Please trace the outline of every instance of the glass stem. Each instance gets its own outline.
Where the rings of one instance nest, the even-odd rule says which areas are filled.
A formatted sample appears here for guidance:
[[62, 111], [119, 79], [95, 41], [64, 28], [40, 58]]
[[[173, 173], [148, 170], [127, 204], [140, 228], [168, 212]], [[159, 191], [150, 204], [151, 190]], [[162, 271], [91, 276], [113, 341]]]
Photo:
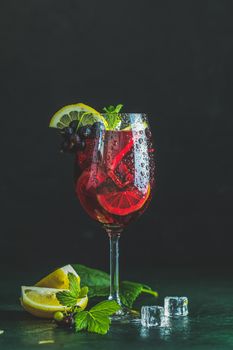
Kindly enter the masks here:
[[115, 300], [120, 306], [121, 304], [119, 293], [119, 241], [122, 230], [123, 229], [118, 227], [112, 226], [105, 226], [105, 228], [107, 232], [109, 237], [110, 247], [110, 294], [108, 299], [111, 300]]

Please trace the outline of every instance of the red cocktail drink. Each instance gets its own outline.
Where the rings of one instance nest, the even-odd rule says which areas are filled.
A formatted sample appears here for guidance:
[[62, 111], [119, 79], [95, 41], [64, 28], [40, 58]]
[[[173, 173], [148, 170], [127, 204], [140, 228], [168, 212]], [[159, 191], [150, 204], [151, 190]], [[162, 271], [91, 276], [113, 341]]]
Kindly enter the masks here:
[[76, 156], [75, 173], [75, 184], [76, 192], [81, 204], [89, 215], [94, 219], [104, 224], [111, 224], [123, 226], [134, 220], [141, 215], [148, 205], [151, 199], [151, 192], [154, 177], [153, 150], [151, 143], [151, 136], [148, 129], [131, 131], [108, 131], [104, 130], [102, 134], [97, 137], [87, 138], [85, 142], [85, 148], [77, 152]]

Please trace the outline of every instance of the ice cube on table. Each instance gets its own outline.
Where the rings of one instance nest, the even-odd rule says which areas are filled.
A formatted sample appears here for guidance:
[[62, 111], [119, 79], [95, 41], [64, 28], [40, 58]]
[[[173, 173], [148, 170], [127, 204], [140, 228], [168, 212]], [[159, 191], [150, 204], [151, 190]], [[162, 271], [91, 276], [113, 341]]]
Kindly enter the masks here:
[[164, 308], [159, 306], [142, 306], [141, 311], [141, 322], [142, 326], [147, 327], [158, 327], [162, 326], [163, 322], [164, 314]]
[[171, 296], [167, 296], [164, 300], [164, 315], [168, 317], [187, 316], [188, 314], [188, 298], [186, 297]]

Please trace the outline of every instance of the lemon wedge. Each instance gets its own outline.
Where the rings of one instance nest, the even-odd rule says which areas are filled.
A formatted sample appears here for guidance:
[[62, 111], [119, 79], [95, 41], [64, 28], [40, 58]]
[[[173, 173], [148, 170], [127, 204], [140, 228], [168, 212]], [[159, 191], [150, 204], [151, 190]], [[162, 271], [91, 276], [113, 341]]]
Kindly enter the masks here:
[[79, 286], [80, 286], [80, 278], [74, 269], [71, 265], [66, 265], [62, 267], [58, 269], [57, 269], [48, 275], [43, 278], [38, 282], [34, 286], [41, 287], [53, 288], [64, 289], [69, 289], [69, 284], [68, 273], [70, 273], [74, 274], [77, 278]]
[[[31, 286], [21, 286], [21, 304], [26, 311], [37, 317], [46, 318], [53, 318], [55, 312], [59, 311], [64, 312], [70, 309], [65, 306], [61, 305], [55, 295], [62, 290], [61, 289], [51, 288], [47, 288]], [[88, 301], [88, 297], [87, 296], [77, 299], [77, 303], [76, 305], [83, 309], [87, 306]]]

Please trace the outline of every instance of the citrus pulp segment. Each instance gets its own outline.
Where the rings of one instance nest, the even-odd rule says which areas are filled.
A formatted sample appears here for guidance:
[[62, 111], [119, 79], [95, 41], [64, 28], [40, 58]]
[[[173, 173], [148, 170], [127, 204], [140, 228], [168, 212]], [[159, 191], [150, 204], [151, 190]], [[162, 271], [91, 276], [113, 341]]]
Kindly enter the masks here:
[[110, 192], [102, 194], [98, 194], [97, 197], [99, 204], [108, 212], [113, 214], [122, 216], [127, 215], [136, 211], [140, 209], [146, 202], [149, 196], [150, 192], [150, 185], [148, 184], [146, 191], [143, 193], [136, 188], [128, 189], [124, 191], [114, 192]]

